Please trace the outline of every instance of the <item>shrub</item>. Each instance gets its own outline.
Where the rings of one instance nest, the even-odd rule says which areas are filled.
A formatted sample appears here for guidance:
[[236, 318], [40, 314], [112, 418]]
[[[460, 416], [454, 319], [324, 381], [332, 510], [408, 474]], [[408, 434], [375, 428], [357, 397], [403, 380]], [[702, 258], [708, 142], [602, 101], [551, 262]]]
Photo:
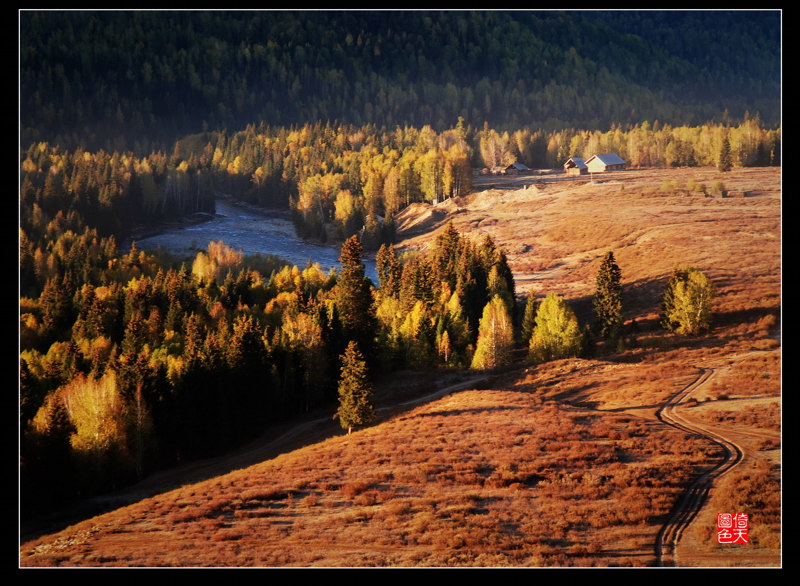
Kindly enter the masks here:
[[664, 180], [659, 190], [663, 193], [674, 193], [677, 189], [677, 183], [673, 180]]
[[342, 495], [348, 498], [352, 499], [358, 495], [362, 494], [370, 488], [370, 483], [365, 481], [353, 481], [345, 484], [341, 487], [340, 491]]

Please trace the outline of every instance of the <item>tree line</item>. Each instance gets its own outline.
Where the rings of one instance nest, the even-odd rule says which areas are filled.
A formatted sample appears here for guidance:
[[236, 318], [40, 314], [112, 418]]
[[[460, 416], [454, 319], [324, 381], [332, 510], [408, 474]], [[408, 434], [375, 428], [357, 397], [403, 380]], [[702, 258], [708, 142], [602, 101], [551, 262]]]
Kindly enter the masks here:
[[[322, 240], [342, 241], [358, 232], [365, 248], [375, 250], [394, 241], [393, 216], [413, 202], [436, 202], [470, 192], [475, 167], [521, 161], [533, 167], [558, 165], [569, 154], [615, 151], [632, 164], [715, 164], [727, 160], [727, 167], [780, 163], [780, 131], [763, 129], [758, 120], [750, 119], [739, 126], [667, 127], [645, 123], [625, 131], [618, 127], [609, 132], [565, 131], [553, 133], [518, 131], [510, 134], [489, 128], [474, 129], [460, 122], [454, 127], [438, 134], [429, 127], [384, 129], [314, 124], [292, 129], [249, 126], [246, 130], [230, 135], [224, 132], [194, 135], [177, 142], [169, 155], [157, 151], [145, 157], [116, 152], [67, 151], [47, 143], [32, 144], [22, 154], [20, 188], [20, 294], [37, 299], [50, 280], [50, 290], [65, 284], [70, 295], [99, 272], [108, 273], [119, 243], [131, 236], [134, 228], [201, 212], [213, 212], [218, 194], [231, 194], [258, 205], [291, 209], [299, 235]], [[681, 160], [668, 158], [679, 152]]]
[[[723, 125], [676, 127], [644, 122], [625, 130], [618, 126], [606, 132], [579, 130], [501, 132], [486, 125], [476, 129], [459, 120], [452, 128], [436, 133], [430, 126], [385, 128], [310, 123], [296, 128], [251, 125], [238, 133], [211, 132], [188, 136], [174, 143], [171, 152], [156, 151], [140, 158], [129, 152], [67, 150], [46, 142], [33, 143], [22, 153], [20, 195], [23, 263], [34, 262], [38, 289], [53, 272], [43, 257], [57, 249], [54, 242], [67, 231], [80, 236], [86, 228], [97, 231], [97, 238], [126, 239], [136, 227], [200, 212], [212, 212], [218, 194], [231, 194], [254, 204], [291, 210], [299, 235], [315, 239], [341, 241], [359, 231], [366, 247], [374, 250], [394, 239], [393, 217], [412, 202], [436, 202], [470, 193], [474, 170], [521, 162], [533, 168], [558, 168], [570, 157], [615, 151], [632, 166], [670, 166], [717, 165], [725, 152], [728, 167], [780, 165], [780, 130], [765, 129], [757, 118], [750, 118], [736, 126]], [[29, 271], [23, 269], [23, 291], [30, 292], [33, 285]]]
[[730, 153], [730, 167], [781, 165], [781, 131], [766, 127], [758, 117], [748, 117], [739, 124], [714, 124], [675, 127], [657, 122], [644, 122], [625, 127], [617, 124], [607, 131], [574, 129], [501, 131], [485, 123], [475, 128], [461, 118], [445, 130], [435, 131], [430, 125], [397, 127], [355, 126], [316, 123], [287, 128], [258, 124], [234, 133], [221, 132], [203, 133], [186, 137], [174, 144], [173, 161], [189, 161], [189, 168], [211, 169], [218, 191], [233, 193], [258, 205], [293, 208], [300, 232], [318, 237], [346, 238], [374, 216], [389, 218], [414, 201], [435, 203], [470, 192], [474, 173], [520, 162], [535, 170], [559, 168], [571, 157], [613, 152], [625, 159], [630, 167], [716, 166], [724, 149]]
[[355, 125], [420, 126], [427, 124], [442, 132], [460, 115], [471, 125], [489, 124], [500, 129], [541, 128], [549, 132], [567, 127], [601, 129], [655, 119], [674, 125], [719, 121], [724, 110], [738, 123], [748, 110], [774, 125], [780, 121], [780, 11], [66, 11], [20, 11], [20, 115], [23, 143], [46, 141], [71, 149], [147, 152], [166, 149], [177, 137], [207, 129], [240, 128], [253, 121], [285, 126], [325, 120]]

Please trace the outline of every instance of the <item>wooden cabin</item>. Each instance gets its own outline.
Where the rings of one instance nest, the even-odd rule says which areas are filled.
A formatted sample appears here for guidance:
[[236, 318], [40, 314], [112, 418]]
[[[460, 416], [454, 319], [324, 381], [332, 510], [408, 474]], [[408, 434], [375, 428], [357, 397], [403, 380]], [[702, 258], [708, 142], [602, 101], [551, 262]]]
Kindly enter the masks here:
[[590, 173], [601, 172], [605, 172], [619, 170], [624, 170], [626, 162], [617, 155], [612, 153], [602, 154], [594, 155], [586, 161], [586, 165]]
[[505, 168], [505, 174], [526, 174], [531, 172], [531, 169], [525, 165], [517, 162], [518, 163], [513, 163]]
[[582, 157], [571, 157], [564, 165], [564, 170], [567, 175], [583, 175], [588, 173], [588, 169]]

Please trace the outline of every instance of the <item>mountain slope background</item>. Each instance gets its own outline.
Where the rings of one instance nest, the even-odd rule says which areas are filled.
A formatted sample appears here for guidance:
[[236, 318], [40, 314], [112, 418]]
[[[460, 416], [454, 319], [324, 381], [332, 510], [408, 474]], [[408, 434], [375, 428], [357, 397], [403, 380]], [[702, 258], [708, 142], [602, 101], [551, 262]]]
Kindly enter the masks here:
[[451, 127], [460, 115], [474, 127], [486, 123], [499, 129], [536, 128], [547, 130], [571, 127], [597, 129], [656, 120], [670, 124], [694, 124], [759, 115], [766, 124], [777, 125], [780, 117], [781, 11], [733, 11], [20, 11], [20, 123], [22, 144], [44, 140], [72, 148], [145, 151], [165, 147], [184, 135], [206, 130], [239, 129], [252, 122], [286, 126], [320, 120], [354, 124]]

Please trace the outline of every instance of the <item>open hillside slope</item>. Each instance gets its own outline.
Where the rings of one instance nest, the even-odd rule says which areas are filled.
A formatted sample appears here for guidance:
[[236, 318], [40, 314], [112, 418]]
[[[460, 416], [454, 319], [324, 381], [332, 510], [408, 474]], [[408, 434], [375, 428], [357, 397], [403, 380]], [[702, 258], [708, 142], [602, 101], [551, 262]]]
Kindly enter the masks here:
[[[780, 306], [781, 205], [779, 168], [738, 169], [724, 174], [710, 168], [634, 170], [567, 180], [545, 176], [508, 177], [505, 185], [492, 177], [491, 184], [502, 187], [479, 191], [481, 179], [475, 179], [476, 191], [468, 197], [452, 199], [436, 206], [416, 204], [402, 211], [397, 220], [402, 246], [408, 250], [426, 247], [432, 240], [429, 234], [451, 221], [460, 232], [475, 235], [488, 234], [506, 250], [519, 292], [532, 292], [538, 297], [554, 291], [579, 306], [594, 293], [596, 272], [605, 253], [612, 250], [622, 272], [625, 317], [639, 321], [655, 318], [661, 293], [675, 266], [690, 266], [706, 272], [717, 288], [715, 311], [723, 319], [736, 319], [735, 312], [775, 312]], [[729, 197], [718, 197], [713, 188], [720, 182]]]
[[[737, 445], [743, 458], [714, 484], [708, 501], [679, 541], [674, 555], [680, 566], [776, 566], [781, 564], [781, 345], [780, 169], [740, 169], [721, 175], [710, 169], [626, 171], [600, 180], [547, 183], [528, 177], [526, 189], [492, 189], [434, 206], [413, 206], [398, 219], [403, 249], [424, 248], [432, 233], [451, 220], [462, 233], [488, 233], [507, 250], [519, 292], [559, 293], [586, 319], [602, 254], [612, 249], [622, 272], [624, 310], [628, 328], [625, 343], [614, 349], [599, 347], [594, 356], [535, 365], [525, 360], [480, 384], [420, 404], [381, 409], [376, 424], [348, 435], [338, 434], [248, 467], [173, 489], [20, 545], [21, 566], [652, 566], [661, 564], [655, 540], [692, 480], [726, 458], [723, 448], [705, 432], [715, 431]], [[709, 334], [695, 339], [666, 333], [657, 326], [659, 295], [675, 265], [689, 265], [708, 273], [716, 287], [714, 326]], [[716, 512], [747, 512], [751, 518], [749, 544], [716, 545]], [[687, 389], [691, 391], [676, 408], [699, 432], [674, 428], [659, 418], [662, 405]], [[735, 197], [706, 197], [686, 188], [719, 180]]]

